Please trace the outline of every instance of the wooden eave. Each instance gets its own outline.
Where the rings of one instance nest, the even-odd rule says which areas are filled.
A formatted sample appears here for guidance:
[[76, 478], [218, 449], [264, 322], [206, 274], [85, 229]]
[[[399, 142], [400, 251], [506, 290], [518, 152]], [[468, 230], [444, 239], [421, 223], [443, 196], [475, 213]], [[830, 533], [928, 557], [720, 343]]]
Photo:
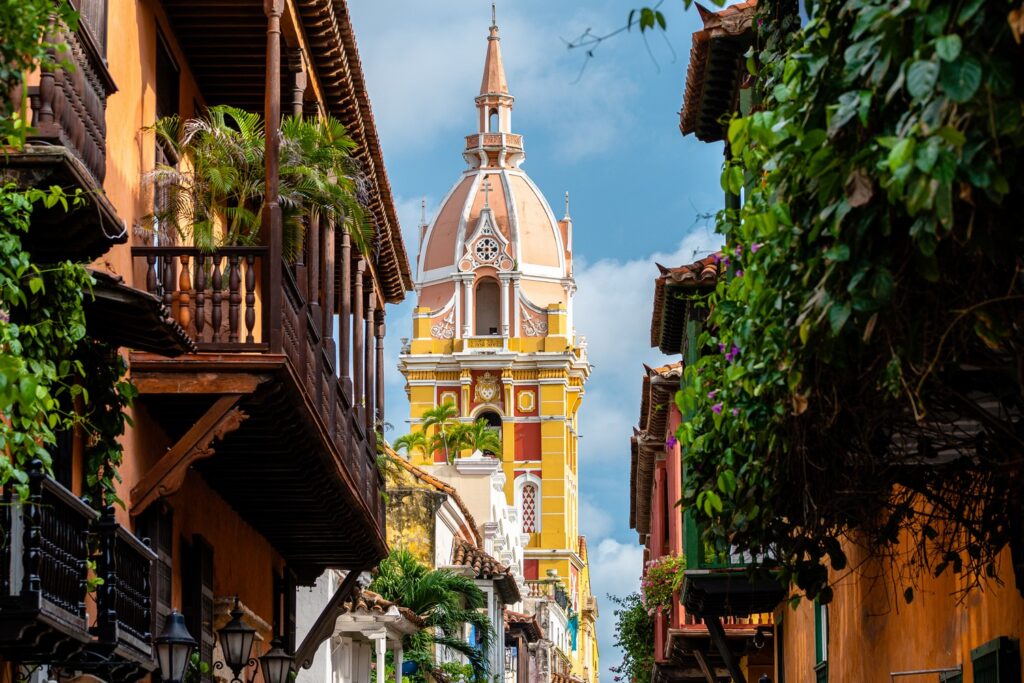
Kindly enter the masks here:
[[358, 448], [344, 454], [337, 450], [317, 407], [308, 401], [296, 372], [284, 354], [191, 354], [170, 361], [151, 354], [131, 354], [132, 377], [140, 392], [139, 400], [174, 441], [182, 437], [215, 402], [224, 395], [239, 394], [238, 408], [246, 414], [243, 424], [210, 445], [215, 452], [191, 466], [246, 522], [263, 535], [300, 577], [301, 582], [314, 579], [325, 569], [373, 566], [387, 554], [384, 529], [360, 496], [362, 486], [379, 486], [379, 481], [361, 482], [351, 459], [365, 456]]
[[690, 264], [669, 269], [657, 263], [660, 273], [655, 280], [655, 288], [651, 327], [651, 346], [659, 348], [663, 353], [672, 355], [681, 353], [686, 321], [690, 306], [679, 294], [709, 292], [715, 288], [721, 271], [720, 254], [714, 254]]
[[756, 0], [747, 0], [714, 13], [698, 5], [705, 28], [694, 33], [687, 74], [683, 106], [680, 112], [680, 129], [683, 135], [694, 134], [703, 142], [723, 140], [725, 133], [723, 118], [735, 110], [741, 74], [743, 70], [743, 55], [753, 39], [753, 21], [756, 10]]
[[157, 297], [124, 284], [120, 277], [92, 269], [91, 274], [96, 282], [83, 299], [88, 333], [91, 337], [109, 342], [117, 346], [172, 357], [197, 351], [195, 343], [173, 318], [167, 308]]
[[[398, 303], [412, 287], [411, 271], [400, 228], [350, 19], [345, 0], [293, 0], [298, 26], [311, 53], [307, 57], [324, 100], [323, 109], [341, 121], [357, 145], [356, 157], [369, 183], [364, 203], [370, 211], [374, 228], [381, 236], [377, 264], [386, 301]], [[169, 23], [207, 104], [227, 104], [263, 113], [265, 93], [266, 25], [263, 3], [250, 0], [160, 0]], [[290, 102], [292, 86], [287, 76], [288, 60], [282, 59], [282, 103]]]

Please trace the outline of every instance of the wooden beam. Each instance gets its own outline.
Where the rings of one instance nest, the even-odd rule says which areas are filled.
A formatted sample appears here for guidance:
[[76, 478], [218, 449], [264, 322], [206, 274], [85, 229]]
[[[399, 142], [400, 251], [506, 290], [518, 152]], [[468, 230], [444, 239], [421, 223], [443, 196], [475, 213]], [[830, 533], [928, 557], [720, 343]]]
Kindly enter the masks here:
[[166, 373], [134, 372], [133, 381], [140, 395], [193, 394], [205, 394], [246, 395], [253, 393], [267, 378], [264, 376], [247, 373], [228, 374], [210, 373]]
[[316, 651], [322, 643], [333, 635], [337, 619], [344, 608], [344, 604], [352, 595], [357, 586], [358, 577], [363, 572], [363, 567], [358, 567], [349, 571], [342, 583], [318, 617], [301, 643], [296, 650], [294, 660], [296, 670], [311, 667]]
[[711, 636], [711, 638], [724, 662], [734, 683], [747, 683], [745, 677], [728, 645], [723, 626], [720, 617], [716, 616], [704, 616], [703, 619]]
[[707, 682], [708, 683], [716, 683], [716, 679], [706, 659], [700, 650], [693, 650], [692, 652]]
[[212, 441], [223, 439], [227, 434], [237, 430], [248, 415], [236, 407], [241, 395], [228, 395], [218, 399], [206, 412], [145, 475], [130, 492], [130, 514], [136, 516], [158, 499], [171, 495], [181, 488], [188, 470], [194, 462], [212, 456], [215, 452], [212, 446]]

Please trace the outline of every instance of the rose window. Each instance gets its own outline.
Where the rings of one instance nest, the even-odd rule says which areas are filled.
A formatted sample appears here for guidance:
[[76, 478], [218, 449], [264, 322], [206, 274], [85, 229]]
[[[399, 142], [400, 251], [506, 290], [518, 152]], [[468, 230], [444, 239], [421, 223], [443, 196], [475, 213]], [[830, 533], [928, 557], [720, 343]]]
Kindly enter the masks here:
[[487, 237], [481, 239], [476, 243], [475, 250], [476, 255], [481, 261], [488, 262], [492, 261], [498, 256], [500, 249], [498, 242], [494, 238]]

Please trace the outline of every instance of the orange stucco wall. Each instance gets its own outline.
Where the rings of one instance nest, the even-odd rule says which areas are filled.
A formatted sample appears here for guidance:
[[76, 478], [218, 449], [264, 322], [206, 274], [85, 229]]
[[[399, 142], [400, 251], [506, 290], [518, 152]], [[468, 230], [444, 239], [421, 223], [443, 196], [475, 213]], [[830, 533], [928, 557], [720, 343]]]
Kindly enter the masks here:
[[[923, 579], [915, 588], [913, 602], [907, 605], [903, 597], [904, 584], [894, 580], [891, 572], [877, 562], [864, 562], [863, 551], [851, 546], [847, 548], [851, 567], [860, 567], [855, 574], [835, 578], [835, 598], [829, 609], [829, 681], [840, 682], [885, 683], [892, 672], [948, 667], [963, 665], [964, 683], [973, 683], [970, 650], [1004, 634], [1019, 639], [1024, 635], [1024, 600], [1015, 585], [1007, 551], [1002, 558], [999, 576], [1004, 585], [987, 584], [983, 591], [976, 590], [964, 596], [962, 579], [948, 572], [938, 579]], [[783, 606], [775, 616], [783, 619], [783, 638], [785, 650], [785, 682], [790, 683], [814, 683], [815, 647], [814, 617], [811, 605], [805, 601], [796, 611]], [[902, 680], [936, 680], [934, 674], [930, 679], [909, 677]]]

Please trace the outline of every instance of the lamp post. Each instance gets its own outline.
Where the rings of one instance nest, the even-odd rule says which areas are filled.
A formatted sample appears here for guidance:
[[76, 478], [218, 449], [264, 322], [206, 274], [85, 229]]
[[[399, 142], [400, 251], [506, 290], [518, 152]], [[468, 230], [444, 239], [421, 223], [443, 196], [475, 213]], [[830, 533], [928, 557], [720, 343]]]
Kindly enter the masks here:
[[183, 615], [173, 610], [168, 616], [162, 633], [154, 639], [161, 679], [165, 683], [183, 683], [185, 675], [192, 653], [197, 643], [187, 629]]
[[[279, 641], [275, 639], [270, 650], [257, 660], [251, 656], [256, 630], [245, 623], [239, 601], [236, 596], [234, 609], [230, 612], [231, 620], [217, 632], [224, 661], [215, 663], [215, 668], [227, 667], [233, 674], [232, 683], [254, 683], [257, 667], [262, 667], [264, 683], [289, 683], [288, 679], [293, 665], [293, 657], [284, 651]], [[252, 676], [247, 682], [243, 677], [243, 672], [250, 666], [254, 667]]]

